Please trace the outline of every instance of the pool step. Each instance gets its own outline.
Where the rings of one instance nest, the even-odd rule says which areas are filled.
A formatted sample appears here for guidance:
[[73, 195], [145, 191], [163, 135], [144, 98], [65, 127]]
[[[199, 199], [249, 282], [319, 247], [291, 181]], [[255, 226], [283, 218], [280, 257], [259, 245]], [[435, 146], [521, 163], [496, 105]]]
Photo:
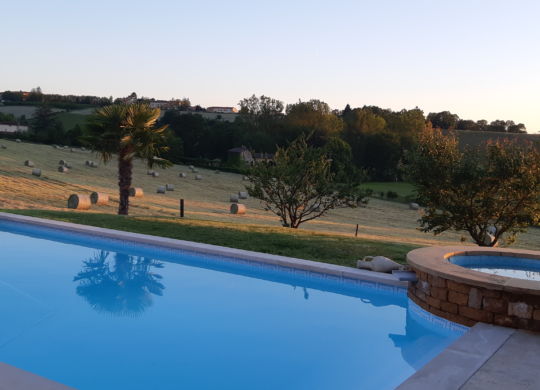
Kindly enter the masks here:
[[399, 281], [416, 282], [417, 280], [416, 273], [412, 271], [394, 270], [393, 269], [392, 274], [392, 275], [398, 279]]

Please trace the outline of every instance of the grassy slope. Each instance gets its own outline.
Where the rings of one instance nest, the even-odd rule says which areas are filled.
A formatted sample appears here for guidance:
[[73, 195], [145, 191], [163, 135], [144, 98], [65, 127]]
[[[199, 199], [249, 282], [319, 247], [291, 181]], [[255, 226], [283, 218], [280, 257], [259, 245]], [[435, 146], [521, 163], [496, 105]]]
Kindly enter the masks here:
[[65, 130], [70, 130], [78, 124], [82, 127], [86, 122], [88, 115], [83, 115], [75, 113], [66, 112], [62, 112], [57, 114], [57, 118], [62, 124]]
[[124, 217], [108, 214], [93, 214], [61, 211], [39, 210], [4, 210], [6, 211], [21, 214], [120, 230], [166, 237], [281, 255], [336, 264], [355, 267], [355, 260], [367, 255], [383, 255], [394, 259], [403, 263], [407, 252], [418, 246], [403, 244], [379, 242], [301, 230], [294, 231], [256, 225], [242, 225], [232, 226], [227, 223], [162, 217]]

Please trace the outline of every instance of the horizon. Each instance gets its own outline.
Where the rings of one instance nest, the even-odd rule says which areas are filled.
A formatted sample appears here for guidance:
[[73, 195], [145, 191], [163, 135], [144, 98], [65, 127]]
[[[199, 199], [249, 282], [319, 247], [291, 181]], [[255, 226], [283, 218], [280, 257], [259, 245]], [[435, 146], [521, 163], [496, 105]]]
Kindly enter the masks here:
[[500, 1], [457, 2], [435, 5], [418, 0], [403, 4], [388, 0], [377, 3], [343, 1], [328, 8], [327, 3], [298, 1], [292, 4], [280, 1], [275, 6], [241, 1], [224, 4], [213, 1], [194, 4], [179, 4], [169, 1], [160, 1], [149, 6], [142, 2], [117, 1], [113, 4], [100, 1], [91, 5], [57, 1], [51, 3], [27, 2], [23, 5], [13, 2], [5, 5], [5, 15], [11, 15], [0, 27], [1, 32], [14, 38], [5, 43], [10, 60], [0, 63], [1, 73], [10, 76], [0, 82], [0, 90], [29, 90], [38, 86], [46, 93], [124, 97], [135, 91], [137, 95], [166, 100], [185, 97], [202, 106], [237, 106], [240, 100], [253, 94], [270, 96], [288, 103], [318, 98], [336, 109], [373, 105], [394, 110], [420, 108], [424, 113], [449, 111], [464, 119], [509, 120], [526, 124], [528, 134], [540, 133], [540, 120], [534, 107], [536, 92], [540, 87], [540, 54], [534, 48], [540, 35], [535, 19], [540, 7], [535, 1], [523, 1], [517, 6]]

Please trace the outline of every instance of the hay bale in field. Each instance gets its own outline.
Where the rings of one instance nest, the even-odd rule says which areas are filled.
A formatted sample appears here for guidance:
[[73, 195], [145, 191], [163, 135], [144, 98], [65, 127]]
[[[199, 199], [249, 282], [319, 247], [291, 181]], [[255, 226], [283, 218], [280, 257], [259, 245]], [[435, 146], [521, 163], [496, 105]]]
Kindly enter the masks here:
[[2, 144], [1, 146], [0, 144], [0, 148], [3, 149], [7, 149], [7, 147], [6, 146]]
[[58, 172], [62, 173], [66, 173], [70, 170], [69, 169], [67, 166], [63, 165], [62, 165], [58, 167]]
[[247, 199], [248, 197], [248, 193], [243, 191], [239, 191], [238, 194], [239, 198], [242, 199]]
[[231, 194], [230, 197], [230, 202], [234, 203], [238, 203], [239, 199], [238, 195], [236, 194]]
[[420, 204], [416, 203], [413, 202], [409, 204], [409, 208], [412, 210], [419, 210], [419, 205]]
[[180, 173], [179, 174], [180, 179], [181, 178], [185, 178], [186, 176], [186, 174], [182, 172]]
[[17, 143], [21, 143], [22, 142], [21, 139], [17, 139], [19, 138], [15, 139], [16, 144]]
[[70, 148], [70, 152], [72, 153], [76, 151], [74, 148]]
[[109, 199], [109, 195], [104, 193], [94, 192], [92, 192], [90, 196], [90, 199], [92, 204], [101, 205], [105, 205], [108, 203]]
[[193, 169], [192, 172], [193, 173], [197, 173], [200, 172], [196, 169]]
[[86, 160], [85, 163], [86, 166], [90, 166], [91, 161], [90, 160]]
[[250, 179], [246, 176], [243, 176], [242, 179], [243, 181], [247, 181]]
[[98, 167], [97, 163], [93, 162], [95, 161], [90, 161], [89, 167], [96, 168]]
[[67, 207], [71, 209], [86, 210], [90, 209], [91, 205], [91, 201], [89, 196], [85, 194], [73, 194], [68, 197]]
[[202, 176], [200, 175], [195, 175], [195, 180], [202, 180]]
[[32, 171], [32, 175], [39, 177], [41, 176], [41, 169], [35, 168]]
[[34, 167], [34, 163], [30, 160], [25, 160], [24, 165], [28, 167]]
[[193, 170], [194, 169], [196, 168], [192, 165], [189, 165], [189, 169]]
[[154, 173], [154, 171], [152, 170], [147, 170], [147, 175], [153, 175]]
[[143, 197], [144, 193], [142, 188], [135, 187], [131, 187], [129, 191], [129, 196], [134, 197]]
[[245, 214], [246, 212], [246, 206], [242, 204], [236, 203], [232, 203], [230, 207], [230, 213], [233, 214], [238, 214], [236, 215]]
[[164, 186], [158, 186], [156, 192], [159, 194], [165, 194], [166, 192], [166, 187]]
[[159, 177], [159, 172], [155, 172], [155, 170], [152, 174], [152, 177]]
[[165, 187], [167, 191], [174, 191], [174, 185], [172, 184], [166, 184], [166, 186]]
[[86, 152], [86, 148], [85, 147], [81, 147], [80, 150], [84, 152], [85, 150]]
[[67, 161], [62, 159], [62, 160], [59, 161], [59, 165], [64, 166], [68, 164]]

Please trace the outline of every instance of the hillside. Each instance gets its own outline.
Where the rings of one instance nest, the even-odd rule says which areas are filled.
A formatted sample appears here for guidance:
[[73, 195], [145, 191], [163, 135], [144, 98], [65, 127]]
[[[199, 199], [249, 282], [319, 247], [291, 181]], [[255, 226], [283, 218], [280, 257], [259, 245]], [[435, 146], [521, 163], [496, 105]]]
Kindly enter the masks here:
[[[0, 150], [0, 209], [32, 209], [65, 210], [68, 196], [73, 193], [107, 192], [111, 195], [111, 205], [92, 208], [88, 213], [115, 213], [118, 205], [116, 165], [114, 161], [107, 165], [99, 164], [98, 168], [85, 167], [85, 160], [100, 160], [89, 152], [62, 150], [55, 149], [50, 146], [0, 140], [8, 148]], [[279, 227], [279, 221], [275, 215], [265, 211], [255, 199], [245, 200], [249, 212], [242, 217], [229, 214], [229, 195], [244, 189], [243, 177], [237, 174], [198, 169], [203, 177], [201, 181], [194, 180], [194, 176], [186, 166], [177, 165], [166, 170], [159, 169], [160, 176], [156, 178], [147, 175], [145, 166], [137, 161], [134, 171], [134, 186], [142, 187], [145, 193], [144, 198], [132, 198], [130, 214], [140, 216], [159, 216], [170, 217], [177, 216], [179, 199], [184, 198], [186, 202], [186, 218], [199, 221], [210, 220], [228, 224], [270, 226]], [[420, 245], [455, 244], [459, 242], [461, 235], [454, 233], [446, 233], [437, 237], [417, 231], [418, 211], [409, 210], [405, 204], [372, 199], [366, 208], [333, 210], [327, 217], [302, 225], [302, 229], [337, 235], [353, 236], [356, 224], [360, 224], [359, 237], [378, 241], [407, 243]], [[528, 233], [520, 236], [518, 245], [532, 249], [540, 247], [540, 229], [531, 229]], [[30, 159], [44, 172], [40, 178], [31, 175], [32, 169], [24, 166], [25, 159]], [[68, 160], [74, 167], [66, 174], [57, 172], [59, 159]], [[175, 184], [175, 191], [156, 195], [156, 187], [167, 183]], [[179, 178], [180, 171], [188, 174], [186, 178]]]

